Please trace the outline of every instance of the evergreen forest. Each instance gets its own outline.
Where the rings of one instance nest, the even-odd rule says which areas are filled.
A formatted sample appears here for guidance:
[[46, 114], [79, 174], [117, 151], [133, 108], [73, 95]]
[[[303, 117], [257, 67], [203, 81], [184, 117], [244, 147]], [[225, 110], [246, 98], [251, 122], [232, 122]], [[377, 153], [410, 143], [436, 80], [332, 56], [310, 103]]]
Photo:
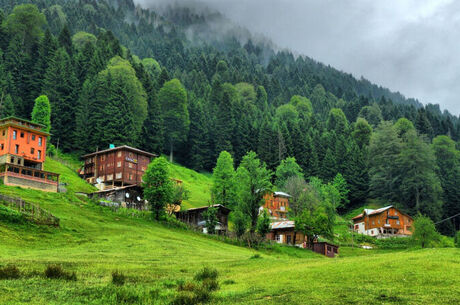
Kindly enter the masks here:
[[[364, 205], [369, 198], [396, 205], [408, 213], [427, 215], [435, 222], [460, 213], [460, 118], [434, 104], [423, 105], [419, 101], [321, 63], [279, 48], [265, 38], [251, 35], [248, 31], [235, 26], [222, 30], [212, 30], [211, 23], [229, 22], [219, 13], [197, 11], [179, 6], [171, 6], [161, 10], [148, 9], [136, 6], [132, 0], [40, 0], [36, 1], [0, 0], [0, 117], [14, 116], [32, 119], [35, 100], [44, 94], [48, 99], [51, 110], [50, 142], [61, 151], [82, 154], [106, 148], [111, 144], [132, 146], [155, 153], [169, 155], [172, 160], [198, 171], [212, 171], [221, 151], [228, 151], [237, 165], [252, 150], [273, 172], [281, 163], [294, 160], [305, 178], [315, 177], [328, 184], [340, 174], [346, 182], [349, 191], [342, 210]], [[439, 231], [452, 236], [460, 227], [459, 217], [441, 223]]]

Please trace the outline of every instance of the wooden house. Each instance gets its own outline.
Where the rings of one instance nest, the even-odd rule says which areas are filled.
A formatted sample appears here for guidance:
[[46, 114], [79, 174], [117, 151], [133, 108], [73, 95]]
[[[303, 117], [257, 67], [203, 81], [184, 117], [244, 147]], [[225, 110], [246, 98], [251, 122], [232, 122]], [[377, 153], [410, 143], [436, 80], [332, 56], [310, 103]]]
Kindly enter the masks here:
[[268, 193], [264, 195], [265, 204], [264, 204], [263, 208], [265, 208], [269, 211], [270, 215], [274, 218], [282, 219], [286, 219], [289, 206], [289, 198], [292, 197], [288, 194], [283, 192], [274, 192], [272, 193]]
[[402, 212], [398, 209], [391, 205], [386, 207], [374, 210], [372, 209], [364, 209], [363, 213], [356, 216], [352, 219], [354, 223], [354, 230], [359, 233], [380, 238], [388, 237], [407, 236], [412, 235], [412, 229], [413, 221], [412, 217]]
[[45, 126], [15, 117], [9, 117], [0, 120], [0, 177], [5, 185], [12, 185], [52, 192], [57, 192], [59, 183], [59, 174], [48, 172], [43, 170], [46, 154], [47, 138], [50, 134], [44, 130]]
[[[180, 211], [175, 213], [177, 219], [194, 227], [202, 229], [203, 233], [207, 233], [206, 228], [206, 220], [202, 214], [208, 210], [209, 206], [202, 206], [204, 207], [192, 208], [184, 211]], [[218, 204], [216, 204], [211, 206], [217, 208], [217, 215], [218, 223], [215, 229], [218, 234], [225, 234], [228, 230], [228, 216], [231, 210], [225, 206]]]
[[338, 252], [339, 247], [328, 242], [315, 240], [312, 244], [308, 245], [307, 239], [304, 234], [295, 230], [295, 221], [279, 221], [271, 224], [271, 231], [266, 236], [267, 240], [272, 240], [278, 243], [283, 244], [291, 245], [309, 249], [315, 252], [325, 255], [329, 257], [334, 257]]
[[80, 175], [90, 183], [95, 185], [101, 190], [130, 185], [136, 185], [142, 183], [142, 177], [150, 162], [157, 155], [128, 146], [119, 146], [100, 151], [95, 152], [82, 156], [84, 160], [84, 166]]

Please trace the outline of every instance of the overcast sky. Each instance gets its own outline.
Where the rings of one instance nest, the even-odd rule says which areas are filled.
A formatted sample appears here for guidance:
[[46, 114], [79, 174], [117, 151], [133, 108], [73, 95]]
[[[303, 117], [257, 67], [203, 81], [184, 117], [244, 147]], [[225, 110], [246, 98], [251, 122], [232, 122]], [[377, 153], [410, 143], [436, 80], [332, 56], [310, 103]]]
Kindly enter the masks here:
[[[417, 98], [423, 103], [437, 103], [454, 114], [460, 115], [460, 1], [446, 0], [429, 1], [425, 0], [199, 0], [220, 11], [236, 23], [244, 26], [253, 32], [264, 34], [281, 47], [285, 47], [339, 69], [353, 74], [357, 77], [363, 76], [371, 81], [395, 91], [399, 91], [407, 97]], [[134, 0], [139, 2], [156, 3], [162, 0]], [[177, 0], [180, 4], [189, 0]]]

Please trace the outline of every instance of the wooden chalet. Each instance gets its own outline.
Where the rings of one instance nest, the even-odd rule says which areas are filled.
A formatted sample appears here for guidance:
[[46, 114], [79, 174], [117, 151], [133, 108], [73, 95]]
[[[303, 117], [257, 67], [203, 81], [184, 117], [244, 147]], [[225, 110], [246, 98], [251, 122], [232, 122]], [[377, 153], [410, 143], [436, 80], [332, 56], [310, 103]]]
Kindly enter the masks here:
[[400, 237], [412, 235], [412, 229], [413, 221], [412, 217], [402, 212], [392, 205], [375, 210], [371, 209], [364, 209], [363, 213], [356, 216], [352, 219], [354, 223], [354, 230], [359, 233], [380, 238], [401, 236]]
[[263, 207], [269, 210], [270, 215], [274, 218], [282, 219], [286, 219], [289, 206], [289, 198], [292, 197], [288, 194], [283, 192], [275, 192], [271, 193], [267, 193], [264, 197], [265, 203]]
[[47, 138], [50, 134], [44, 130], [45, 126], [15, 117], [9, 117], [0, 120], [0, 177], [5, 185], [13, 185], [33, 189], [52, 192], [57, 192], [59, 184], [59, 174], [48, 172], [43, 170], [46, 154]]
[[82, 156], [84, 160], [84, 166], [80, 174], [85, 179], [90, 183], [102, 190], [130, 185], [139, 185], [142, 181], [142, 177], [150, 162], [157, 155], [125, 145], [124, 146], [114, 147], [104, 150], [95, 152]]
[[[208, 210], [209, 206], [202, 206], [204, 207], [192, 208], [184, 211], [180, 211], [175, 213], [177, 219], [194, 227], [202, 229], [203, 233], [207, 233], [206, 228], [206, 221], [204, 218], [203, 213]], [[216, 227], [216, 232], [219, 234], [226, 234], [228, 230], [228, 216], [231, 210], [228, 208], [220, 204], [216, 204], [211, 206], [217, 208], [217, 215], [218, 223]]]

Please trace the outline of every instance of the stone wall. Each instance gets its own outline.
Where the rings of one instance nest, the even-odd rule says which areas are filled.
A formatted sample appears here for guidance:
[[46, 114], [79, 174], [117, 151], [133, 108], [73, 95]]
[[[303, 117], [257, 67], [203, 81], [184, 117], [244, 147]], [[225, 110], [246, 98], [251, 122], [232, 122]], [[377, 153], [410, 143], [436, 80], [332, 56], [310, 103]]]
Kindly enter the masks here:
[[15, 186], [19, 186], [24, 188], [40, 190], [50, 192], [57, 192], [57, 184], [52, 184], [35, 180], [31, 180], [23, 178], [11, 176], [4, 176], [2, 177], [1, 177], [5, 185]]

